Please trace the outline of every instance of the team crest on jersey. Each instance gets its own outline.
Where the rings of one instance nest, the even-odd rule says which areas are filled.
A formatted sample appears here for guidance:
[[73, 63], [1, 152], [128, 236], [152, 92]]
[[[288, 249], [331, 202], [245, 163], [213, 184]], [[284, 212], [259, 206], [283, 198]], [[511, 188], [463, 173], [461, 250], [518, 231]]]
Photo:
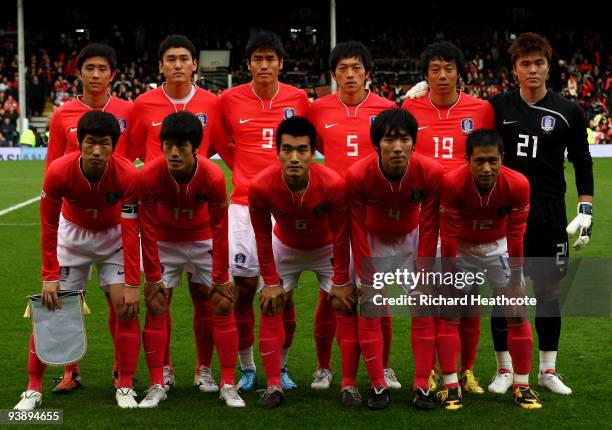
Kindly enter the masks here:
[[550, 132], [554, 129], [556, 121], [554, 117], [548, 115], [541, 118], [541, 129], [546, 133]]
[[234, 259], [236, 264], [244, 264], [246, 261], [246, 255], [242, 253], [237, 253], [239, 254], [235, 254], [235, 258]]
[[201, 123], [203, 129], [206, 127], [207, 123], [207, 114], [203, 113], [199, 113], [195, 115]]
[[119, 118], [118, 116], [117, 120], [120, 128], [120, 133], [122, 134], [126, 131], [127, 127], [127, 121], [123, 118]]
[[293, 117], [296, 116], [296, 113], [294, 109], [292, 108], [285, 108], [283, 112], [284, 119], [288, 119]]
[[197, 193], [199, 194], [196, 194], [195, 199], [196, 202], [202, 203], [207, 201], [207, 196], [201, 193]]
[[313, 211], [315, 215], [319, 216], [319, 215], [323, 214], [324, 210], [324, 206], [322, 205], [317, 205], [314, 209]]
[[470, 134], [474, 129], [474, 120], [471, 118], [465, 118], [461, 120], [461, 129], [464, 134]]
[[422, 200], [424, 195], [423, 191], [421, 190], [416, 189], [411, 191], [411, 198], [412, 202], [418, 202]]
[[108, 203], [112, 205], [116, 203], [118, 200], [120, 196], [121, 195], [117, 192], [108, 192], [106, 195], [106, 199], [108, 202]]
[[376, 115], [372, 115], [371, 117], [370, 115], [370, 124], [371, 126], [374, 122], [376, 118]]

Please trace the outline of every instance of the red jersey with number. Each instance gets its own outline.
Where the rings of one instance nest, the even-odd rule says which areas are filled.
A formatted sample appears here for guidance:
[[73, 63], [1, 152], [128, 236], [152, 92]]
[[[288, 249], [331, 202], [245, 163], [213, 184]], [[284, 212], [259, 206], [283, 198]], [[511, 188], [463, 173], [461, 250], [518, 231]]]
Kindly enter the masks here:
[[167, 95], [163, 86], [143, 94], [135, 100], [133, 111], [133, 124], [130, 130], [130, 146], [127, 152], [129, 160], [133, 160], [137, 158], [146, 163], [163, 154], [159, 138], [162, 122], [169, 114], [182, 111], [188, 111], [195, 115], [201, 122], [203, 129], [203, 136], [198, 152], [206, 156], [211, 138], [211, 124], [218, 120], [218, 97], [213, 94], [194, 85], [195, 91], [190, 99], [185, 103], [177, 103]]
[[81, 152], [72, 152], [52, 162], [44, 176], [40, 207], [42, 234], [43, 271], [42, 278], [46, 281], [59, 280], [60, 270], [57, 255], [58, 230], [60, 214], [68, 221], [86, 230], [105, 230], [120, 224], [124, 251], [125, 276], [126, 284], [134, 286], [140, 285], [140, 246], [138, 234], [137, 205], [138, 199], [136, 186], [138, 171], [128, 160], [115, 154], [111, 156], [103, 176], [95, 182], [91, 182], [85, 177], [80, 164]]
[[386, 109], [398, 108], [394, 102], [376, 95], [369, 91], [365, 100], [356, 106], [348, 106], [343, 103], [338, 93], [328, 95], [314, 101], [308, 110], [307, 117], [315, 126], [317, 133], [317, 149], [325, 155], [325, 165], [329, 167], [344, 177], [348, 169], [356, 162], [370, 155], [375, 152], [370, 137], [370, 127], [377, 114]]
[[457, 240], [479, 244], [490, 243], [506, 236], [511, 267], [521, 268], [523, 253], [523, 242], [530, 205], [530, 188], [528, 180], [519, 172], [503, 166], [493, 188], [487, 193], [480, 193], [477, 189], [469, 167], [465, 165], [445, 175], [443, 183], [440, 210], [440, 226], [443, 257], [455, 257], [457, 252]]
[[223, 126], [227, 135], [232, 137], [233, 147], [229, 148], [230, 142], [224, 140], [214, 144], [222, 158], [226, 152], [233, 152], [233, 169], [231, 203], [243, 205], [248, 205], [248, 192], [249, 184], [256, 175], [269, 166], [277, 163], [276, 139], [275, 132], [278, 126], [283, 120], [293, 116], [304, 116], [308, 108], [308, 98], [303, 90], [279, 82], [277, 93], [269, 100], [261, 99], [254, 91], [250, 82], [227, 90], [220, 96], [220, 108]]
[[435, 257], [438, 237], [438, 221], [440, 190], [444, 173], [442, 167], [434, 161], [422, 155], [412, 152], [408, 168], [401, 180], [390, 182], [384, 175], [379, 165], [379, 158], [377, 154], [373, 154], [358, 162], [349, 169], [346, 178], [346, 192], [351, 218], [351, 244], [356, 271], [361, 278], [361, 258], [372, 256], [368, 240], [368, 233], [386, 235], [405, 236], [419, 226], [419, 236], [418, 257]]
[[495, 129], [495, 121], [493, 109], [488, 102], [469, 95], [459, 91], [459, 98], [453, 105], [446, 107], [440, 107], [433, 104], [429, 95], [415, 99], [406, 98], [402, 106], [416, 118], [418, 124], [417, 141], [414, 148], [415, 152], [438, 160], [447, 172], [465, 164], [466, 142], [467, 137], [472, 131], [483, 128]]
[[310, 165], [310, 174], [308, 186], [302, 194], [292, 192], [285, 183], [282, 170], [278, 164], [267, 168], [252, 180], [249, 190], [249, 206], [251, 219], [257, 242], [257, 247], [262, 276], [266, 285], [278, 284], [280, 281], [276, 270], [272, 248], [272, 229], [271, 214], [276, 221], [274, 233], [278, 239], [290, 248], [311, 250], [333, 244], [333, 259], [334, 273], [332, 280], [337, 285], [343, 285], [349, 282], [348, 272], [349, 262], [349, 238], [348, 217], [343, 180], [339, 175], [324, 166], [314, 163]]
[[223, 173], [219, 167], [199, 153], [196, 157], [196, 171], [192, 179], [187, 184], [179, 184], [170, 173], [165, 157], [159, 157], [146, 164], [141, 172], [138, 184], [142, 231], [143, 264], [147, 281], [156, 282], [161, 278], [157, 241], [198, 241], [213, 238], [213, 282], [222, 284], [228, 281], [228, 267], [229, 263], [228, 238], [227, 201], [225, 178]]
[[130, 115], [133, 107], [132, 103], [110, 96], [105, 106], [101, 108], [91, 108], [82, 101], [82, 96], [78, 96], [75, 100], [71, 100], [55, 110], [50, 122], [49, 135], [49, 139], [46, 158], [45, 172], [53, 161], [71, 152], [79, 151], [77, 135], [77, 125], [81, 116], [92, 110], [97, 110], [107, 112], [113, 114], [118, 120], [121, 132], [121, 135], [116, 147], [116, 151], [119, 155], [126, 156], [125, 149], [127, 147], [127, 143], [129, 128], [131, 121]]

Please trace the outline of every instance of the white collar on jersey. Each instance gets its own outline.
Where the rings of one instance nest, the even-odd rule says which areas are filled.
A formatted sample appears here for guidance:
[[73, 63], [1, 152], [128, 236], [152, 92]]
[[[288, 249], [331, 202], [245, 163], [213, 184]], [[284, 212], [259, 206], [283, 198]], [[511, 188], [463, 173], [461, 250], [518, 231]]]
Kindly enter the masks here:
[[[354, 109], [354, 117], [357, 117], [358, 110], [368, 99], [371, 93], [370, 89], [366, 89], [367, 94], [363, 101], [358, 104]], [[350, 117], [350, 112], [349, 108], [342, 100], [340, 96], [340, 93], [338, 91], [338, 99], [341, 104], [345, 107], [347, 113], [347, 117]]]
[[[277, 81], [277, 89], [275, 93], [269, 101], [269, 108], [271, 111], [272, 107], [272, 103], [275, 98], [278, 94], [280, 90], [280, 83], [281, 82]], [[263, 99], [256, 93], [254, 88], [253, 85], [253, 81], [251, 81], [251, 89], [253, 93], [260, 101], [263, 109], [265, 110], [264, 99]]]
[[[82, 99], [82, 95], [78, 95], [76, 98], [77, 102], [91, 110], [97, 109], [99, 108], [94, 108], [86, 104]], [[104, 113], [106, 109], [110, 102], [112, 96], [111, 96], [109, 92], [105, 105], [101, 108]]]
[[[459, 102], [461, 98], [463, 92], [460, 90], [458, 91], [459, 95], [457, 101], [452, 105], [449, 108], [446, 114], [446, 119], [448, 119], [452, 110]], [[440, 111], [436, 105], [432, 102], [431, 97], [431, 93], [428, 93], [428, 99], [433, 108], [435, 109], [438, 115], [440, 121], [441, 119], [442, 121], [442, 115], [441, 117]]]
[[191, 83], [191, 89], [188, 95], [181, 99], [177, 99], [173, 98], [166, 93], [165, 88], [166, 83], [164, 82], [162, 85], [162, 91], [166, 97], [173, 105], [175, 112], [179, 112], [176, 106], [178, 104], [183, 104], [183, 112], [186, 108], [186, 107], [189, 102], [195, 96], [196, 90], [195, 84]]

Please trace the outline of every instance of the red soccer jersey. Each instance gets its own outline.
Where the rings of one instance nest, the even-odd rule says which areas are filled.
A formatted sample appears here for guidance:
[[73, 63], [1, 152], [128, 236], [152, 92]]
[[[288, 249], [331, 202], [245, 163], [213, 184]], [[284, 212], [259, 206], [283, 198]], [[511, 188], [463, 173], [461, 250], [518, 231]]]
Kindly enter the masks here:
[[478, 244], [492, 242], [506, 236], [511, 267], [518, 268], [522, 267], [523, 241], [529, 211], [530, 189], [528, 180], [520, 173], [509, 168], [502, 166], [499, 176], [493, 188], [489, 193], [481, 194], [477, 189], [469, 167], [465, 165], [447, 174], [444, 179], [441, 193], [440, 224], [443, 257], [455, 257], [457, 252], [457, 239]]
[[108, 102], [103, 108], [97, 109], [91, 108], [82, 101], [82, 96], [78, 96], [75, 100], [71, 100], [55, 110], [50, 122], [49, 139], [46, 158], [45, 171], [54, 160], [64, 155], [75, 151], [79, 151], [77, 136], [77, 125], [81, 116], [92, 110], [99, 110], [113, 114], [117, 119], [120, 125], [121, 135], [116, 148], [116, 154], [124, 156], [126, 155], [123, 148], [127, 148], [128, 128], [131, 124], [130, 116], [133, 104], [129, 102], [110, 96]]
[[438, 237], [438, 220], [440, 191], [443, 175], [443, 169], [438, 163], [420, 154], [412, 153], [407, 172], [400, 181], [390, 182], [383, 174], [379, 166], [378, 154], [373, 154], [358, 162], [349, 169], [346, 179], [346, 193], [351, 216], [351, 244], [355, 266], [358, 274], [362, 278], [361, 267], [362, 258], [372, 256], [368, 241], [368, 233], [399, 236], [405, 235], [419, 226], [419, 240], [418, 257], [435, 257]]
[[138, 192], [140, 204], [142, 235], [143, 262], [146, 280], [152, 282], [159, 281], [161, 277], [157, 241], [195, 241], [213, 239], [213, 269], [212, 276], [213, 282], [221, 284], [228, 281], [228, 267], [229, 263], [227, 205], [226, 185], [223, 173], [219, 167], [202, 155], [198, 154], [196, 172], [188, 184], [178, 184], [170, 173], [165, 157], [159, 157], [146, 164], [141, 172], [138, 184]]
[[318, 135], [317, 144], [317, 149], [325, 155], [325, 165], [329, 167], [344, 177], [348, 169], [356, 162], [375, 152], [370, 139], [370, 127], [377, 114], [384, 110], [397, 107], [396, 103], [369, 92], [366, 98], [361, 104], [354, 106], [348, 106], [343, 103], [338, 94], [332, 94], [315, 100], [308, 110], [307, 117], [315, 126]]
[[417, 141], [413, 151], [438, 160], [444, 168], [445, 172], [449, 172], [465, 163], [466, 143], [467, 136], [474, 130], [484, 128], [495, 128], [494, 115], [492, 107], [488, 102], [460, 92], [457, 102], [449, 107], [437, 107], [431, 101], [429, 95], [415, 99], [406, 98], [402, 106], [416, 118], [418, 125]]
[[138, 171], [127, 159], [113, 154], [102, 177], [97, 182], [91, 182], [86, 179], [80, 166], [81, 152], [73, 152], [58, 159], [50, 165], [44, 177], [40, 208], [42, 232], [42, 243], [43, 265], [42, 278], [46, 281], [59, 280], [60, 270], [57, 255], [58, 228], [60, 212], [66, 220], [87, 230], [104, 230], [120, 224], [124, 251], [125, 277], [127, 285], [136, 286], [140, 285], [139, 240], [138, 236], [137, 205], [138, 199], [136, 187]]
[[198, 152], [206, 156], [210, 142], [210, 125], [218, 120], [218, 98], [210, 92], [194, 86], [195, 92], [186, 104], [176, 104], [165, 92], [163, 85], [156, 89], [143, 94], [135, 100], [132, 117], [133, 123], [130, 132], [130, 146], [127, 152], [127, 157], [131, 160], [138, 158], [146, 163], [163, 154], [159, 137], [162, 123], [165, 117], [172, 113], [183, 111], [191, 112], [201, 121], [203, 129], [203, 137]]
[[269, 166], [277, 163], [277, 156], [275, 138], [275, 131], [279, 124], [285, 119], [296, 115], [301, 116], [305, 115], [309, 103], [306, 94], [303, 90], [279, 82], [277, 94], [269, 100], [260, 99], [255, 93], [250, 82], [225, 91], [220, 98], [220, 107], [223, 127], [226, 135], [231, 136], [233, 140], [233, 147], [229, 148], [229, 142], [225, 140], [215, 143], [215, 147], [222, 157], [227, 153], [234, 152], [231, 203], [243, 205], [248, 205], [248, 192], [249, 184], [256, 175]]
[[343, 285], [349, 282], [348, 272], [349, 262], [349, 243], [348, 218], [344, 187], [344, 181], [334, 172], [324, 166], [314, 163], [310, 164], [310, 175], [308, 187], [304, 193], [300, 195], [292, 192], [286, 185], [281, 168], [278, 163], [267, 168], [252, 180], [249, 190], [249, 206], [251, 219], [257, 242], [257, 248], [261, 271], [265, 284], [271, 285], [280, 283], [276, 269], [272, 248], [272, 229], [271, 214], [275, 219], [274, 233], [280, 241], [289, 247], [297, 249], [316, 249], [333, 243], [333, 257], [334, 273], [332, 280], [337, 285]]

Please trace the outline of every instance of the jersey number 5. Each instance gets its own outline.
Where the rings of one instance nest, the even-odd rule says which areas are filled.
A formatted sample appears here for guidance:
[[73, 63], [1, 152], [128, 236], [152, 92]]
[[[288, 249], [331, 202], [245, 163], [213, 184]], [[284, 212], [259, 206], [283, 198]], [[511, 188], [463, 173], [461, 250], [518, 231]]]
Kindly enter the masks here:
[[356, 135], [347, 135], [347, 146], [348, 148], [352, 148], [352, 151], [347, 151], [347, 156], [352, 157], [357, 157], [358, 155], [358, 143], [354, 141], [359, 137]]

